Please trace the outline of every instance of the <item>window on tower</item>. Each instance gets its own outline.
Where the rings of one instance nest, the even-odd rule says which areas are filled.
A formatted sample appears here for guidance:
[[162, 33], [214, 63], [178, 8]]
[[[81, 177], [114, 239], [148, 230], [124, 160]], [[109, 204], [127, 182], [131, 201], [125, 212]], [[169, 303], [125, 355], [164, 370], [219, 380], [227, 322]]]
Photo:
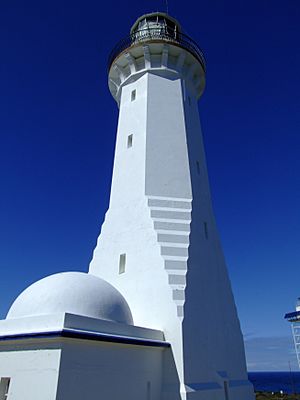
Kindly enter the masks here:
[[134, 101], [136, 98], [136, 90], [132, 90], [131, 95], [131, 101]]
[[206, 239], [208, 239], [208, 227], [207, 222], [204, 222], [204, 234]]
[[228, 382], [226, 381], [224, 381], [224, 388], [225, 400], [229, 400], [228, 384]]
[[147, 383], [147, 393], [146, 398], [147, 400], [151, 400], [151, 383], [149, 380]]
[[127, 148], [131, 148], [133, 143], [133, 136], [134, 135], [130, 134], [127, 139]]
[[126, 254], [120, 254], [119, 263], [119, 274], [121, 274], [125, 273], [126, 258]]
[[198, 160], [196, 163], [197, 169], [197, 173], [200, 174], [200, 164]]
[[0, 381], [0, 400], [7, 400], [8, 396], [8, 394], [10, 382], [11, 379], [8, 377], [2, 377]]

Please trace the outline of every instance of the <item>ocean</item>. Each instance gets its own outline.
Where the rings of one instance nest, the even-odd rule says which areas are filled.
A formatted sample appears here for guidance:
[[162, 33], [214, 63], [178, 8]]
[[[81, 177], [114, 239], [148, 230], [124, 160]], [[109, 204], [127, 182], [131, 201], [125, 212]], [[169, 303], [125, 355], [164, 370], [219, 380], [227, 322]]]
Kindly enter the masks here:
[[285, 393], [300, 393], [300, 372], [291, 371], [293, 372], [248, 372], [249, 379], [254, 386], [255, 391], [259, 391], [278, 392], [281, 390]]

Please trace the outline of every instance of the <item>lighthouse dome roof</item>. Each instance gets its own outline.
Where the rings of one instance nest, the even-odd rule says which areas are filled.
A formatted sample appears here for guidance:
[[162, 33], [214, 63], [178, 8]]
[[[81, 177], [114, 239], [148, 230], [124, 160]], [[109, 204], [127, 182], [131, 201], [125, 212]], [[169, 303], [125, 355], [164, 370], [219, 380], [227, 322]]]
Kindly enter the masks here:
[[130, 309], [126, 301], [119, 291], [106, 281], [100, 278], [90, 274], [79, 272], [64, 272], [48, 276], [34, 283], [22, 292], [13, 303], [7, 315], [6, 319], [62, 313], [68, 313], [112, 321], [131, 325], [133, 322]]
[[136, 31], [142, 29], [146, 29], [150, 26], [154, 27], [153, 26], [153, 22], [157, 26], [161, 25], [168, 26], [172, 29], [176, 27], [179, 32], [181, 31], [181, 27], [179, 23], [176, 19], [172, 17], [168, 14], [163, 12], [160, 12], [156, 11], [158, 12], [153, 12], [145, 14], [139, 17], [132, 26], [130, 32], [132, 34]]

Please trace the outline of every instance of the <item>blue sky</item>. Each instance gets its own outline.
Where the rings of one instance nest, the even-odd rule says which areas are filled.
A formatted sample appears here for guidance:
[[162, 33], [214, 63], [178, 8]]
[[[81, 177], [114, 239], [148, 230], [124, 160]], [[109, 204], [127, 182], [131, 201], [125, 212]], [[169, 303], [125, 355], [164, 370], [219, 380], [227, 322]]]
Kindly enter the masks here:
[[[129, 32], [129, 28], [138, 16], [149, 11], [164, 10], [164, 1], [133, 2], [61, 1], [6, 0], [1, 3], [0, 22], [1, 76], [0, 85], [0, 195], [0, 316], [4, 317], [12, 301], [25, 287], [46, 275], [65, 270], [87, 270], [108, 203], [118, 109], [107, 88], [107, 58], [114, 45]], [[250, 2], [214, 0], [207, 2], [169, 0], [169, 13], [180, 21], [186, 33], [196, 40], [205, 53], [207, 64], [207, 87], [199, 105], [215, 212], [231, 279], [245, 340], [249, 370], [287, 370], [289, 361], [297, 369], [289, 324], [282, 319], [285, 312], [293, 311], [296, 298], [300, 296], [299, 281], [300, 249], [300, 179], [300, 90], [299, 77], [300, 3], [296, 0], [254, 0]]]

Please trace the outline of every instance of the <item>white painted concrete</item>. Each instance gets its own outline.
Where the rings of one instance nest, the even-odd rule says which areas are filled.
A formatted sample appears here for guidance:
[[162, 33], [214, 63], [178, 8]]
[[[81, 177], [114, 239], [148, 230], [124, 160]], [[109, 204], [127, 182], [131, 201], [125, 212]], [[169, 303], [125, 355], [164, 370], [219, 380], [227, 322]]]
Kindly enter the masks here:
[[179, 383], [170, 348], [159, 348], [134, 345], [110, 343], [73, 339], [64, 338], [52, 340], [45, 339], [9, 342], [4, 345], [0, 342], [0, 376], [11, 377], [11, 382], [8, 400], [78, 400], [87, 399], [96, 400], [100, 398], [137, 400], [144, 399], [152, 399], [179, 400]]
[[6, 341], [9, 336], [14, 337], [22, 335], [28, 335], [38, 333], [44, 333], [59, 332], [65, 330], [72, 330], [82, 332], [108, 334], [125, 337], [137, 338], [155, 341], [164, 341], [164, 335], [162, 331], [155, 330], [141, 327], [94, 318], [66, 313], [58, 313], [60, 314], [40, 315], [41, 316], [28, 317], [0, 320], [0, 341], [6, 338]]
[[15, 318], [64, 313], [70, 313], [124, 323], [131, 324], [133, 323], [130, 310], [126, 301], [120, 293], [111, 285], [100, 278], [81, 272], [65, 272], [52, 275], [42, 279], [34, 283], [20, 294], [11, 306], [7, 316], [8, 319]]
[[118, 336], [133, 338], [137, 338], [154, 341], [164, 341], [164, 335], [162, 331], [120, 323], [94, 318], [66, 313], [58, 313], [60, 314], [55, 314], [0, 320], [0, 341], [4, 339], [8, 340], [10, 336], [11, 338], [22, 335], [26, 335], [30, 336], [30, 334], [41, 333], [45, 334], [53, 332], [59, 332], [65, 330], [70, 330], [80, 332], [107, 334]]
[[[213, 214], [197, 105], [197, 99], [204, 89], [204, 73], [202, 67], [187, 51], [164, 44], [158, 45], [144, 44], [124, 53], [112, 65], [109, 78], [111, 92], [120, 106], [119, 118], [110, 203], [90, 268], [90, 273], [101, 277], [114, 285], [127, 300], [136, 324], [161, 330], [165, 333], [166, 340], [171, 343], [179, 381], [182, 399], [225, 399], [224, 382], [228, 384], [229, 400], [253, 399], [253, 389], [247, 378], [243, 340]], [[126, 254], [125, 273], [119, 274], [119, 254]], [[175, 384], [168, 393], [172, 397], [179, 393]], [[127, 147], [128, 135], [133, 135], [132, 147]], [[135, 101], [130, 95], [136, 90]]]
[[50, 344], [37, 345], [29, 344], [23, 345], [19, 343], [13, 343], [4, 344], [0, 342], [0, 377], [11, 377], [8, 395], [8, 400], [36, 400], [40, 399], [47, 400], [55, 400], [58, 381], [60, 360], [61, 350]]
[[65, 316], [64, 312], [59, 314], [45, 315], [30, 317], [14, 318], [10, 319], [0, 320], [0, 339], [4, 336], [22, 334], [27, 334], [36, 332], [40, 332], [57, 331], [63, 329], [64, 325]]
[[[170, 347], [157, 346], [158, 343], [164, 343], [164, 337], [162, 332], [124, 324], [92, 318], [68, 314], [30, 317], [1, 321], [0, 328], [0, 377], [11, 377], [11, 384], [9, 390], [9, 400], [54, 400], [98, 399], [103, 396], [113, 399], [122, 398], [134, 400], [138, 400], [142, 397], [156, 399], [160, 398], [166, 380], [169, 386], [178, 386], [178, 380], [171, 354]], [[76, 338], [72, 337], [62, 336], [60, 332], [80, 335]], [[46, 320], [48, 325], [46, 330], [45, 325]], [[44, 333], [38, 337], [37, 333]], [[147, 397], [147, 390], [151, 392]]]
[[[68, 341], [63, 344], [62, 350], [61, 369], [58, 386], [57, 396], [57, 400], [66, 400], [64, 399], [81, 400], [87, 398], [96, 400], [100, 398], [109, 399], [131, 399], [135, 400], [155, 398], [159, 398], [161, 391], [162, 369], [162, 358], [163, 350], [158, 348], [152, 348], [120, 344], [88, 343], [77, 341]], [[147, 397], [147, 385], [149, 381], [151, 394]]]

